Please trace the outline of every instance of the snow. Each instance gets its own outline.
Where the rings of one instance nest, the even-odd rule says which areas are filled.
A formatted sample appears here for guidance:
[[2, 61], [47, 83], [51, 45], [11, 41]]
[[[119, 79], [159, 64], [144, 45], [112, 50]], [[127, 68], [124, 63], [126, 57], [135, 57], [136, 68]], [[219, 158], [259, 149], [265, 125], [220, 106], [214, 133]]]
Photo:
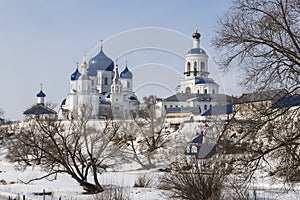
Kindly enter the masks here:
[[[8, 199], [8, 196], [16, 197], [25, 195], [27, 200], [43, 200], [42, 196], [33, 195], [36, 193], [42, 193], [44, 189], [47, 192], [52, 192], [52, 196], [46, 196], [46, 200], [59, 199], [65, 200], [69, 199], [76, 200], [92, 200], [99, 199], [94, 195], [83, 195], [82, 192], [84, 192], [81, 186], [67, 174], [60, 174], [52, 181], [45, 179], [32, 182], [29, 184], [24, 184], [23, 182], [43, 175], [43, 172], [37, 167], [33, 168], [29, 168], [24, 171], [20, 171], [16, 170], [13, 164], [6, 161], [4, 155], [6, 154], [4, 150], [0, 148], [0, 181], [4, 179], [7, 184], [0, 184], [0, 199]], [[144, 170], [139, 170], [140, 166], [133, 162], [116, 166], [115, 168], [100, 175], [99, 181], [106, 189], [113, 188], [120, 188], [121, 186], [123, 192], [128, 195], [130, 200], [156, 200], [169, 199], [170, 191], [162, 190], [158, 189], [159, 183], [159, 176], [163, 174], [158, 169]], [[256, 183], [252, 185], [256, 190], [258, 196], [262, 199], [268, 199], [273, 200], [277, 199], [284, 200], [300, 200], [300, 187], [298, 186], [295, 191], [283, 192], [283, 185], [274, 184], [265, 176], [261, 175], [256, 179]], [[196, 123], [190, 123], [178, 130], [176, 137], [183, 140], [183, 143], [191, 140], [195, 135], [197, 131], [201, 131], [201, 127]], [[153, 178], [153, 182], [150, 188], [138, 188], [133, 186], [138, 177], [145, 174]]]

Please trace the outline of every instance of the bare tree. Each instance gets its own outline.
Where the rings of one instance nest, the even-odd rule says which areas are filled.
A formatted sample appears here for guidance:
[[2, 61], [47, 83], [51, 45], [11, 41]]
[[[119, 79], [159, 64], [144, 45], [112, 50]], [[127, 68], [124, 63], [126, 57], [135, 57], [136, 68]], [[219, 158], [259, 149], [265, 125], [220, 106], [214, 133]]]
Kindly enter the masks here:
[[144, 97], [144, 103], [141, 107], [139, 111], [138, 117], [134, 117], [133, 123], [125, 124], [123, 127], [124, 134], [123, 138], [123, 142], [127, 144], [125, 151], [125, 153], [130, 154], [131, 157], [143, 167], [141, 168], [149, 169], [155, 167], [155, 162], [163, 159], [159, 159], [159, 157], [163, 157], [163, 152], [158, 152], [168, 149], [167, 145], [170, 140], [171, 134], [170, 130], [166, 125], [164, 115], [157, 112], [157, 102], [156, 97], [152, 95], [148, 97]]
[[4, 110], [0, 108], [0, 119], [4, 119], [5, 114]]
[[78, 119], [71, 121], [58, 121], [46, 117], [36, 116], [22, 126], [15, 128], [15, 137], [12, 138], [8, 146], [9, 150], [8, 158], [13, 162], [17, 162], [20, 169], [24, 169], [29, 166], [39, 165], [46, 173], [44, 176], [30, 180], [29, 182], [48, 177], [53, 177], [60, 173], [64, 173], [68, 174], [80, 184], [87, 193], [98, 193], [104, 190], [99, 181], [98, 176], [109, 163], [108, 163], [118, 150], [118, 145], [115, 139], [118, 133], [119, 126], [112, 121], [107, 121], [102, 124], [90, 122], [91, 110], [86, 106], [82, 106], [81, 111], [82, 115], [78, 115]]
[[[178, 197], [183, 199], [198, 200], [205, 200], [209, 199], [214, 200], [218, 200], [222, 199], [222, 191], [225, 187], [224, 182], [225, 178], [225, 174], [220, 169], [212, 167], [213, 161], [208, 159], [204, 160], [198, 159], [194, 157], [191, 159], [185, 160], [180, 163], [176, 163], [172, 165], [172, 169], [170, 173], [165, 173], [161, 178], [161, 184], [166, 187], [173, 188], [174, 193], [173, 197]], [[185, 167], [189, 165], [189, 168]]]
[[[235, 170], [240, 170], [247, 173], [246, 179], [250, 179], [255, 171], [263, 166], [269, 169], [271, 175], [276, 175], [282, 177], [285, 182], [300, 182], [299, 168], [300, 164], [300, 127], [299, 123], [300, 115], [300, 106], [299, 108], [300, 97], [300, 4], [298, 0], [234, 0], [231, 8], [219, 22], [216, 36], [213, 41], [214, 46], [220, 51], [218, 59], [224, 70], [230, 69], [233, 65], [240, 65], [245, 75], [245, 79], [242, 84], [250, 89], [251, 92], [256, 91], [276, 89], [284, 89], [281, 96], [271, 103], [271, 105], [258, 103], [244, 114], [243, 119], [231, 120], [223, 136], [229, 134], [235, 146], [244, 154], [241, 156], [231, 157]], [[241, 114], [241, 110], [236, 110], [237, 116]]]

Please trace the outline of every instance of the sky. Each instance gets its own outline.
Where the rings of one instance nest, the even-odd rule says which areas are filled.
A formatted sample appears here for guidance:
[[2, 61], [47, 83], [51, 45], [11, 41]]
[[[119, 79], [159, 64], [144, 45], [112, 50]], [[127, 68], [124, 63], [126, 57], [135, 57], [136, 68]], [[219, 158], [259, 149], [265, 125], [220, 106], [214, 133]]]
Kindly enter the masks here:
[[[5, 112], [5, 118], [11, 120], [22, 120], [24, 111], [37, 102], [36, 95], [40, 89], [40, 84], [43, 83], [43, 91], [47, 94], [46, 101], [57, 105], [57, 109], [64, 98], [68, 95], [70, 76], [76, 68], [76, 63], [81, 64], [85, 50], [89, 59], [99, 50], [100, 40], [103, 40], [103, 48], [105, 53], [119, 64], [120, 72], [124, 69], [126, 59], [134, 77], [134, 87], [139, 99], [149, 91], [161, 97], [165, 97], [173, 93], [183, 75], [185, 53], [192, 44], [191, 36], [197, 26], [201, 36], [201, 48], [205, 49], [210, 58], [209, 70], [211, 76], [219, 83], [221, 91], [229, 95], [239, 96], [243, 90], [237, 85], [241, 77], [238, 69], [225, 74], [219, 71], [213, 60], [217, 53], [210, 43], [215, 34], [218, 20], [231, 5], [231, 0], [195, 0], [187, 1], [157, 0], [145, 1], [135, 0], [121, 1], [109, 0], [105, 1], [101, 0], [55, 0], [51, 1], [29, 0], [1, 0], [0, 5], [0, 55], [1, 61], [0, 68], [1, 72], [0, 85], [0, 106]], [[152, 42], [156, 45], [148, 46]]]

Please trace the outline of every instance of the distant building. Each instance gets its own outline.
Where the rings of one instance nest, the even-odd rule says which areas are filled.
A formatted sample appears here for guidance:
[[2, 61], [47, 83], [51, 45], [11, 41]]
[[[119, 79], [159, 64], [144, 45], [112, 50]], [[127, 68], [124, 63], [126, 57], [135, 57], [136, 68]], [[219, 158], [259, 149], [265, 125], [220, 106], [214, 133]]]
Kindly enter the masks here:
[[188, 50], [186, 57], [185, 62], [184, 78], [180, 81], [180, 85], [176, 89], [177, 93], [169, 97], [165, 98], [162, 102], [168, 117], [177, 116], [181, 115], [175, 113], [184, 113], [183, 117], [184, 116], [189, 113], [194, 113], [202, 114], [216, 105], [225, 105], [232, 100], [230, 96], [223, 94], [219, 94], [219, 86], [213, 79], [209, 77], [209, 69], [208, 56], [206, 52], [200, 47], [200, 34], [197, 29], [192, 35], [193, 39], [193, 44], [192, 48]]
[[49, 118], [56, 119], [57, 117], [57, 112], [50, 108], [45, 105], [44, 100], [46, 96], [46, 94], [42, 91], [42, 87], [39, 93], [37, 93], [36, 97], [38, 98], [38, 102], [35, 104], [30, 108], [24, 111], [23, 114], [25, 115], [25, 119], [29, 119], [37, 117], [44, 118]]
[[81, 68], [81, 72], [79, 72], [78, 66], [74, 73], [70, 76], [70, 91], [68, 96], [63, 101], [59, 110], [59, 116], [63, 119], [68, 119], [75, 118], [82, 113], [80, 113], [83, 106], [87, 107], [91, 110], [92, 118], [97, 119], [112, 118], [130, 118], [131, 113], [137, 109], [137, 104], [138, 100], [133, 91], [133, 75], [128, 68], [127, 63], [123, 71], [119, 75], [118, 67], [109, 57], [104, 54], [102, 43], [98, 54], [89, 60], [88, 65], [85, 55]]

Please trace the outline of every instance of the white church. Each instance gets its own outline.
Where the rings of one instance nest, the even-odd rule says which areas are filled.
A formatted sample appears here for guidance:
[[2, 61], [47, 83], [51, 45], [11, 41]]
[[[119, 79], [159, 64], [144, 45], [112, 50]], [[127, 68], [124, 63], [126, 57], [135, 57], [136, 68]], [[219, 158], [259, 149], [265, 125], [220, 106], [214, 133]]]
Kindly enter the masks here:
[[[72, 119], [81, 114], [83, 107], [89, 109], [93, 119], [106, 119], [110, 118], [121, 119], [129, 119], [133, 116], [137, 115], [139, 107], [139, 101], [133, 90], [133, 75], [126, 64], [122, 72], [119, 73], [118, 64], [115, 64], [112, 59], [107, 56], [104, 52], [102, 42], [98, 54], [87, 61], [85, 54], [83, 60], [80, 70], [77, 64], [77, 69], [70, 75], [70, 88], [68, 96], [62, 102], [58, 112], [59, 119]], [[197, 29], [192, 35], [192, 48], [188, 50], [185, 60], [184, 73], [184, 77], [181, 79], [180, 84], [176, 89], [176, 94], [164, 99], [160, 99], [158, 103], [167, 117], [188, 117], [192, 115], [204, 115], [212, 112], [215, 107], [226, 106], [231, 103], [231, 96], [223, 94], [219, 94], [219, 85], [213, 79], [209, 77], [209, 67], [208, 56], [204, 50], [200, 47], [200, 34]], [[224, 113], [228, 112], [226, 107]]]
[[137, 110], [138, 104], [138, 100], [133, 91], [133, 73], [128, 69], [127, 62], [123, 71], [119, 75], [118, 66], [104, 53], [102, 43], [98, 54], [90, 59], [87, 64], [86, 56], [85, 54], [81, 67], [81, 71], [77, 68], [70, 78], [70, 91], [68, 96], [62, 102], [59, 112], [59, 117], [65, 119], [77, 118], [76, 116], [80, 115], [83, 107], [90, 109], [92, 118], [96, 119], [111, 118], [128, 118]]
[[192, 35], [193, 41], [192, 48], [188, 50], [185, 60], [184, 74], [184, 78], [181, 79], [180, 84], [176, 89], [176, 94], [173, 95], [162, 100], [162, 105], [166, 112], [168, 117], [181, 117], [188, 116], [192, 114], [199, 115], [203, 114], [209, 110], [211, 110], [214, 106], [225, 105], [230, 102], [231, 97], [227, 95], [223, 94], [219, 94], [219, 86], [213, 79], [209, 77], [209, 67], [208, 56], [206, 52], [200, 47], [200, 38], [201, 36], [197, 29]]

